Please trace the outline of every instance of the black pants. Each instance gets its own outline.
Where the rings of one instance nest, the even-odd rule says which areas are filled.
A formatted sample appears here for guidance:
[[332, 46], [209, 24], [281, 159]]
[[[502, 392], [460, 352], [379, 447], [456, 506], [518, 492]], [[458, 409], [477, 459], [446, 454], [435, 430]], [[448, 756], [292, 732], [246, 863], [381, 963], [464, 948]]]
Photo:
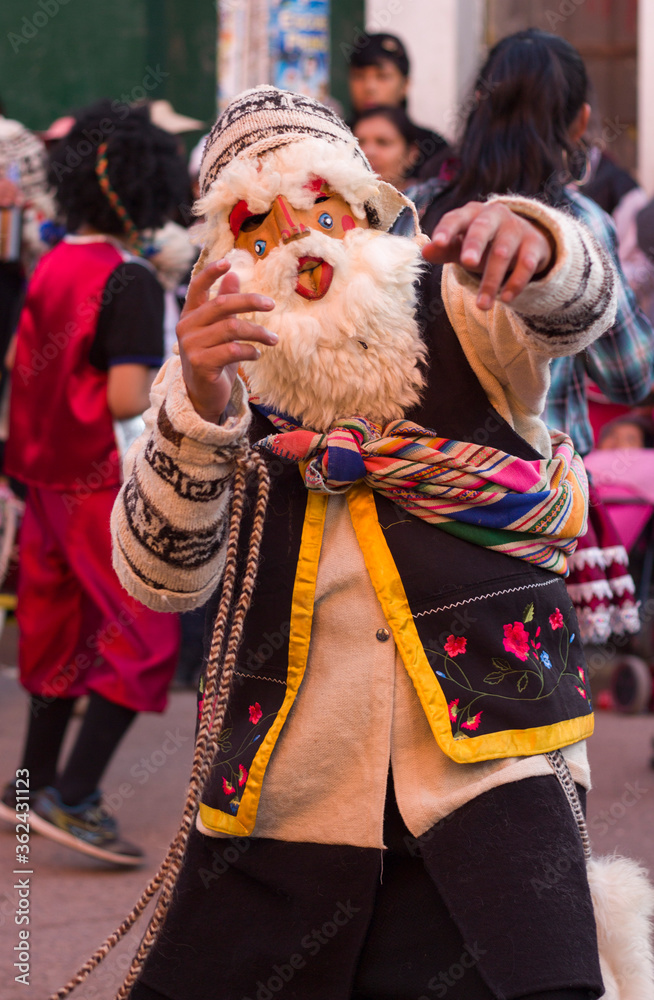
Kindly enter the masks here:
[[193, 833], [171, 910], [131, 1000], [318, 1000], [468, 1000], [592, 1000], [602, 992], [591, 903], [578, 834], [567, 803], [554, 776], [528, 779], [492, 790], [470, 802], [416, 840], [407, 831], [390, 794], [385, 816], [385, 851], [354, 847], [248, 839], [222, 840]]

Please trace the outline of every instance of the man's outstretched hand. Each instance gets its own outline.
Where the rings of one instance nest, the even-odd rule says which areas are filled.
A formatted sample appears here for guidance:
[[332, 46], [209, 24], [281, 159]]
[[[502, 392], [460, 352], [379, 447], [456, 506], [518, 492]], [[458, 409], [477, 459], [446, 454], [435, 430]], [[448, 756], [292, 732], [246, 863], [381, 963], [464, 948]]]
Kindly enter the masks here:
[[[254, 344], [275, 345], [278, 337], [258, 324], [239, 318], [239, 314], [273, 310], [274, 300], [256, 293], [241, 294], [238, 276], [229, 273], [229, 264], [222, 261], [210, 264], [192, 279], [177, 330], [183, 374], [189, 397], [195, 409], [202, 418], [213, 423], [219, 423], [229, 400], [240, 361], [257, 359], [260, 353]], [[224, 275], [218, 295], [210, 300], [209, 293], [212, 284]]]
[[555, 247], [543, 230], [499, 203], [470, 202], [462, 207], [445, 214], [433, 232], [431, 240], [422, 250], [424, 258], [434, 264], [456, 263], [475, 275], [482, 275], [476, 302], [481, 310], [489, 310], [498, 296], [501, 302], [508, 304], [522, 291], [534, 276], [544, 271], [554, 262]]

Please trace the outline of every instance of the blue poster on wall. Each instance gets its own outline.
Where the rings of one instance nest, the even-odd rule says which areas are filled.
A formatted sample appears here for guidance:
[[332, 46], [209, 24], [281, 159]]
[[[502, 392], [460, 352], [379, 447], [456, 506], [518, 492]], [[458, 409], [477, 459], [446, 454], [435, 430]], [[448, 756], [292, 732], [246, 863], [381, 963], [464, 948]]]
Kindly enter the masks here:
[[270, 36], [272, 81], [275, 86], [325, 101], [329, 95], [329, 0], [270, 0]]

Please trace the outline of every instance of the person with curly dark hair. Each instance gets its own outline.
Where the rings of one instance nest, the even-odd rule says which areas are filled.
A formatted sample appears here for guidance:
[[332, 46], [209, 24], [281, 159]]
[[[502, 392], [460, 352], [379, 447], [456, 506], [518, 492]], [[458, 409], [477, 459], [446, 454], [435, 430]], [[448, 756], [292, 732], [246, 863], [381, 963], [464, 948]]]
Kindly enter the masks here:
[[[20, 791], [30, 790], [30, 822], [36, 831], [96, 858], [122, 865], [136, 865], [142, 860], [141, 850], [121, 839], [111, 812], [102, 803], [99, 782], [114, 752], [138, 711], [163, 711], [178, 651], [178, 619], [147, 610], [124, 592], [112, 568], [109, 518], [121, 478], [116, 422], [132, 419], [147, 409], [153, 374], [163, 360], [164, 293], [148, 260], [141, 256], [147, 231], [162, 226], [186, 195], [186, 170], [173, 137], [151, 124], [146, 108], [133, 109], [116, 101], [102, 101], [79, 112], [71, 132], [53, 149], [49, 170], [68, 235], [41, 260], [29, 285], [17, 335], [6, 471], [29, 487], [21, 536], [18, 604], [20, 681], [30, 694], [29, 726], [20, 766], [1, 798], [0, 815], [14, 819]], [[77, 738], [62, 770], [57, 769], [61, 748], [77, 697], [89, 694], [89, 704]]]

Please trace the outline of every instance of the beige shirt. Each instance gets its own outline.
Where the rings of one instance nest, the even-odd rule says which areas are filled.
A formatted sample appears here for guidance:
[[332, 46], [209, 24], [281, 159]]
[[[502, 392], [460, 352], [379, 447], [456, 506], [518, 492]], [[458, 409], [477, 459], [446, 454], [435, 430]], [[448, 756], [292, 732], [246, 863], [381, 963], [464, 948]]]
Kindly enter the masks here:
[[[544, 756], [502, 759], [470, 764], [455, 763], [439, 748], [400, 656], [369, 577], [356, 537], [345, 496], [329, 497], [316, 588], [313, 626], [307, 669], [295, 701], [273, 751], [264, 779], [253, 836], [284, 840], [370, 847], [383, 847], [383, 818], [389, 765], [392, 769], [398, 807], [408, 829], [416, 838], [455, 809], [492, 787], [527, 777], [552, 773]], [[585, 741], [566, 748], [564, 752], [576, 782], [591, 787]], [[216, 836], [198, 818], [198, 828], [205, 834]]]

